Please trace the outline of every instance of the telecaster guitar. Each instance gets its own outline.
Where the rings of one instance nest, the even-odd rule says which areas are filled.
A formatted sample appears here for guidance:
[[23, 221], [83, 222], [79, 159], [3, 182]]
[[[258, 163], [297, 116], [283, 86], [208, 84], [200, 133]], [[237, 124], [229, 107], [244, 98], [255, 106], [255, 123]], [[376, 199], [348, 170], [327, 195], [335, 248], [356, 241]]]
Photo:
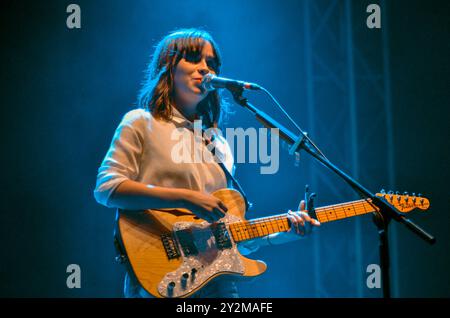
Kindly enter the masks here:
[[[118, 226], [123, 247], [136, 277], [145, 290], [156, 297], [189, 297], [219, 275], [228, 274], [251, 277], [262, 274], [268, 268], [264, 262], [250, 259], [241, 255], [237, 248], [237, 243], [271, 234], [290, 230], [290, 223], [286, 214], [277, 215], [249, 220], [245, 220], [245, 205], [244, 200], [238, 191], [230, 189], [221, 189], [212, 194], [227, 204], [228, 212], [219, 222], [211, 224], [197, 217], [188, 209], [170, 209], [135, 211], [119, 210]], [[358, 200], [350, 202], [322, 207], [315, 209], [316, 218], [322, 223], [339, 220], [355, 216], [367, 214], [379, 210], [368, 200]], [[416, 209], [427, 210], [430, 205], [428, 198], [393, 194], [380, 193], [376, 196], [384, 197], [385, 201], [404, 213]]]

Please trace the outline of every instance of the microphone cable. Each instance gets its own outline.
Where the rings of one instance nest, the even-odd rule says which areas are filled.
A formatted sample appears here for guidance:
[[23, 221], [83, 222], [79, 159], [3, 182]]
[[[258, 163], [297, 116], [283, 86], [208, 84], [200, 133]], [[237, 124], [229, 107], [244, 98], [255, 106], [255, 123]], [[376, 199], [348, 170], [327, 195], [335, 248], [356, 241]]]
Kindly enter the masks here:
[[259, 86], [261, 90], [267, 94], [273, 101], [289, 120], [299, 131], [304, 137], [312, 146], [325, 160], [329, 161], [328, 159], [309, 137], [307, 134], [302, 131], [302, 130], [280, 104], [276, 99], [268, 90], [261, 86]]

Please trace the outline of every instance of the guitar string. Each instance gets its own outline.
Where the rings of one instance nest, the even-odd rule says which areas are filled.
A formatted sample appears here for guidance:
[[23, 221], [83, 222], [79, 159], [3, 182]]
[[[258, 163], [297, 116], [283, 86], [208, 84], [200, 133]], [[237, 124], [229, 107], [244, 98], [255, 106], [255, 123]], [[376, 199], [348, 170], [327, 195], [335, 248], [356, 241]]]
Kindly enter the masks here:
[[[323, 219], [323, 215], [328, 219], [320, 222], [324, 222], [341, 219], [358, 215], [366, 214], [375, 211], [368, 200], [358, 200], [350, 203], [345, 203], [329, 206], [318, 208], [316, 210], [317, 217]], [[267, 229], [267, 225], [271, 225], [273, 233], [280, 232], [280, 221], [285, 223], [288, 217], [282, 214], [277, 216], [265, 217], [250, 221], [243, 221], [229, 224], [232, 230], [232, 234], [234, 237], [233, 230], [237, 233], [236, 236], [238, 236], [240, 232], [247, 233], [249, 239], [267, 235], [263, 230], [263, 235], [260, 235], [259, 228], [262, 223]], [[347, 210], [342, 208], [344, 206], [351, 206], [354, 214], [349, 215]], [[334, 219], [329, 219], [327, 215], [328, 214], [334, 215]], [[278, 229], [274, 231], [273, 224], [275, 222]], [[371, 206], [371, 211], [367, 211], [367, 205]], [[283, 228], [285, 224], [281, 224], [281, 228]], [[336, 207], [340, 207], [340, 210], [337, 210]], [[242, 231], [237, 231], [236, 227], [240, 230]], [[329, 211], [332, 210], [333, 214]]]
[[[355, 200], [357, 201], [343, 203], [322, 207], [316, 209], [316, 215], [320, 222], [327, 222], [364, 214], [376, 211], [377, 209], [372, 203], [370, 199]], [[238, 222], [230, 224], [230, 228], [235, 229], [238, 234], [245, 233], [250, 238], [260, 237], [270, 234], [268, 233], [264, 233], [264, 227], [269, 233], [268, 226], [270, 225], [273, 233], [280, 232], [280, 225], [280, 221], [285, 222], [287, 218], [283, 213], [281, 215], [269, 217], [265, 217], [249, 221]], [[275, 222], [277, 230], [274, 230], [273, 223]], [[260, 228], [263, 234], [260, 234]], [[236, 230], [237, 226], [240, 230]], [[353, 212], [353, 215], [348, 213]], [[332, 219], [328, 216], [334, 217]], [[284, 225], [282, 222], [281, 227]], [[262, 229], [260, 225], [262, 225]]]
[[[328, 206], [320, 207], [316, 209], [316, 215], [320, 222], [326, 222], [369, 213], [374, 211], [375, 208], [370, 200], [361, 199], [351, 202], [337, 204]], [[229, 224], [231, 225], [229, 226], [236, 230], [237, 235], [242, 235], [246, 232], [248, 236], [253, 238], [268, 235], [263, 231], [263, 235], [260, 234], [259, 227], [262, 223], [268, 232], [267, 227], [269, 224], [272, 228], [271, 233], [279, 232], [284, 225], [283, 223], [280, 225], [280, 221], [285, 222], [288, 217], [284, 214], [280, 214], [280, 215], [268, 217], [264, 217], [248, 221], [243, 221]], [[367, 212], [367, 206], [370, 206], [371, 210]], [[277, 228], [277, 230], [274, 230], [274, 221]], [[349, 215], [349, 211], [353, 212], [354, 214]], [[243, 231], [237, 231], [236, 227]], [[330, 214], [333, 218], [329, 218]]]
[[[285, 214], [281, 214], [276, 216], [264, 217], [252, 220], [242, 221], [229, 224], [232, 226], [235, 226], [239, 224], [244, 225], [246, 226], [255, 224], [266, 223], [272, 221], [284, 220], [287, 216]], [[352, 204], [353, 210], [355, 210], [357, 215], [358, 213], [363, 214], [367, 212], [367, 211], [366, 207], [368, 203], [366, 202], [362, 202], [357, 204]], [[331, 208], [336, 216], [340, 216], [342, 215], [349, 216], [347, 211], [337, 210], [335, 208], [331, 207]], [[321, 215], [325, 213], [330, 211], [330, 208], [325, 209], [323, 208], [319, 208], [316, 210], [316, 214], [320, 214]], [[364, 210], [364, 211], [365, 212], [361, 213], [360, 212]], [[348, 203], [347, 206], [349, 205]], [[363, 209], [360, 208], [362, 207]]]
[[[257, 237], [260, 237], [259, 233], [258, 231], [258, 236], [251, 234], [252, 228], [254, 229], [258, 224], [264, 223], [266, 223], [262, 220], [257, 223], [257, 222], [250, 223], [249, 221], [239, 222], [234, 223], [230, 224], [230, 228], [233, 227], [233, 228], [237, 227], [249, 236], [248, 240], [249, 239]], [[273, 231], [273, 225], [275, 221], [277, 228], [278, 226], [278, 233], [280, 230], [280, 225], [279, 226], [280, 221], [284, 223], [285, 219], [284, 217], [280, 216], [271, 216], [273, 217], [263, 218], [269, 221], [266, 222], [271, 225]], [[248, 229], [250, 228], [250, 234], [248, 230]], [[281, 226], [282, 227], [285, 225], [283, 224]]]
[[[284, 214], [273, 216], [231, 223], [229, 226], [234, 239], [238, 241], [260, 237], [268, 235], [272, 233], [281, 232], [289, 229], [288, 217]], [[328, 222], [365, 214], [376, 211], [376, 207], [372, 203], [370, 199], [362, 199], [354, 201], [326, 206], [317, 208], [315, 212], [317, 218], [320, 222], [324, 223]], [[268, 228], [270, 225], [271, 229]], [[260, 232], [261, 228], [262, 235]]]

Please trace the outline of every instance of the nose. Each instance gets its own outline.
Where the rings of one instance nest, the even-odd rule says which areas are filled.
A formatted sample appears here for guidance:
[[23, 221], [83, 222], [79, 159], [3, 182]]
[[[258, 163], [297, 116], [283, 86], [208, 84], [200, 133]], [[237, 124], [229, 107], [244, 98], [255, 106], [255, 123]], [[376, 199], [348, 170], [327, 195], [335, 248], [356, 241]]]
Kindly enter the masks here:
[[204, 76], [209, 73], [209, 69], [207, 68], [201, 68], [200, 70], [199, 68], [199, 73], [203, 76]]
[[206, 59], [202, 59], [199, 65], [199, 67], [198, 72], [203, 76], [209, 73], [209, 69], [205, 60]]

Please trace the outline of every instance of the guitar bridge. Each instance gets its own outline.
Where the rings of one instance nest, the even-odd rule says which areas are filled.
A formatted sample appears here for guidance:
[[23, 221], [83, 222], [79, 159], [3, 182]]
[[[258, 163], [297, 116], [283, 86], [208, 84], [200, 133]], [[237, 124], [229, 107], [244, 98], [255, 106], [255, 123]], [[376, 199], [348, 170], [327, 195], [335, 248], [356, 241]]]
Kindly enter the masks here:
[[175, 241], [173, 237], [170, 233], [166, 233], [161, 235], [161, 240], [169, 260], [178, 258], [181, 256], [179, 250]]

